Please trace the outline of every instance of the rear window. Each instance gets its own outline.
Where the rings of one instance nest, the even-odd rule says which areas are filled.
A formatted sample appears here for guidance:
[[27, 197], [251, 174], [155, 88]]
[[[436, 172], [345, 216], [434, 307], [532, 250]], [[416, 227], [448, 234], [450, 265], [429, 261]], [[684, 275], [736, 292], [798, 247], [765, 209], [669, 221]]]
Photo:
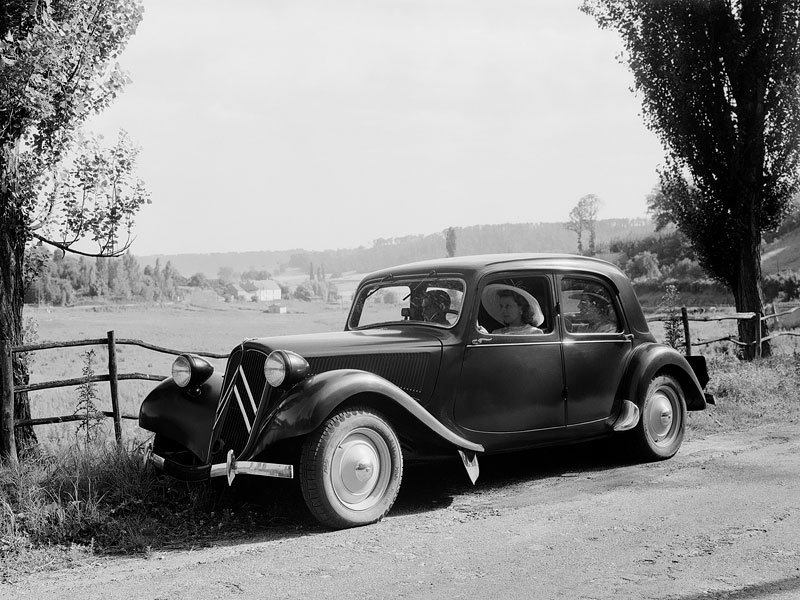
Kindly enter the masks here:
[[622, 330], [621, 322], [617, 313], [611, 292], [601, 283], [595, 280], [573, 277], [563, 277], [561, 285], [561, 310], [564, 320], [566, 332], [577, 334], [584, 334], [618, 332]]

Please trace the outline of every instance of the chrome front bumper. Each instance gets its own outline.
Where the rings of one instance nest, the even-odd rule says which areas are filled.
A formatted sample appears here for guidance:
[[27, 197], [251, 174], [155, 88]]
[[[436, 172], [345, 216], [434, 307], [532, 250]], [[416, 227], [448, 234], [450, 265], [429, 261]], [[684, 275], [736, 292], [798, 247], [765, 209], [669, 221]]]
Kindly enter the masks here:
[[229, 450], [225, 463], [197, 466], [187, 466], [153, 453], [151, 444], [145, 449], [144, 460], [145, 465], [152, 464], [157, 468], [175, 477], [185, 480], [201, 480], [216, 477], [226, 477], [230, 486], [237, 474], [243, 474], [283, 478], [294, 478], [293, 465], [251, 461], [237, 461], [232, 450]]

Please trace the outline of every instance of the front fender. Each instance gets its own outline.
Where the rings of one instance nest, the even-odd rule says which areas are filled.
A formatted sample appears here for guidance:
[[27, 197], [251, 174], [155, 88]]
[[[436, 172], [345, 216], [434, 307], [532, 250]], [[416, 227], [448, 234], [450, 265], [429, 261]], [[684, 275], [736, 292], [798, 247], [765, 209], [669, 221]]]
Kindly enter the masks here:
[[208, 453], [217, 405], [221, 393], [223, 377], [215, 372], [201, 387], [197, 396], [190, 395], [187, 389], [177, 386], [171, 377], [158, 384], [145, 398], [141, 406], [139, 416], [139, 426], [184, 446], [204, 462], [208, 462]]
[[474, 452], [483, 452], [483, 446], [472, 442], [453, 432], [437, 420], [415, 400], [405, 392], [384, 378], [369, 372], [351, 369], [341, 369], [318, 374], [296, 385], [282, 401], [274, 416], [263, 426], [254, 455], [271, 444], [284, 439], [305, 435], [312, 432], [322, 424], [338, 406], [354, 396], [365, 393], [380, 397], [393, 408], [399, 408], [440, 439], [457, 447]]
[[702, 410], [706, 408], [706, 402], [702, 387], [694, 371], [684, 356], [674, 349], [666, 345], [653, 343], [645, 343], [635, 349], [627, 369], [618, 397], [630, 400], [641, 406], [650, 382], [657, 373], [662, 372], [671, 375], [677, 379], [683, 390], [688, 410]]

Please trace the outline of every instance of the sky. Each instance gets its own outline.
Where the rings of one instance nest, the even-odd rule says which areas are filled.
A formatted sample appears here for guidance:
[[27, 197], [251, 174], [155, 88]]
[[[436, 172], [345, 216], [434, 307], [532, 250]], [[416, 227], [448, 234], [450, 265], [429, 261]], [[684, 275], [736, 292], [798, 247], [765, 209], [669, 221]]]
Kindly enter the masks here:
[[370, 246], [375, 239], [439, 232], [447, 228], [485, 224], [566, 221], [571, 208], [587, 193], [601, 198], [600, 218], [645, 216], [646, 197], [657, 181], [656, 168], [664, 161], [660, 141], [642, 123], [640, 102], [630, 90], [633, 78], [617, 58], [622, 45], [614, 32], [600, 30], [593, 19], [578, 10], [579, 0], [234, 0], [224, 3], [201, 0], [144, 0], [145, 17], [119, 61], [132, 80], [113, 106], [86, 126], [110, 141], [124, 128], [141, 148], [139, 171], [153, 198], [137, 218], [132, 252], [136, 255], [294, 249], [318, 250]]

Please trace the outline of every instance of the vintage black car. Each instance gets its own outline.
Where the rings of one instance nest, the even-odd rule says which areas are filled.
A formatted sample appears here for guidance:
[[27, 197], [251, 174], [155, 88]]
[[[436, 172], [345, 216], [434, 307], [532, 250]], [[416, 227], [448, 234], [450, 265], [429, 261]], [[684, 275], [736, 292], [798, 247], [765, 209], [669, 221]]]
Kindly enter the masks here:
[[613, 265], [597, 259], [567, 255], [526, 255], [504, 254], [432, 260], [381, 270], [366, 277], [359, 285], [343, 332], [247, 339], [231, 351], [224, 374], [216, 373], [205, 359], [188, 353], [175, 359], [172, 376], [158, 385], [142, 402], [139, 425], [156, 434], [146, 460], [178, 478], [194, 480], [245, 474], [298, 479], [306, 502], [313, 515], [326, 526], [340, 528], [377, 522], [391, 509], [402, 480], [404, 460], [459, 453], [473, 483], [478, 477], [478, 456], [616, 435], [642, 461], [673, 457], [683, 440], [687, 410], [703, 410], [709, 397], [702, 392], [708, 378], [702, 357], [686, 357], [653, 338], [629, 279]]

